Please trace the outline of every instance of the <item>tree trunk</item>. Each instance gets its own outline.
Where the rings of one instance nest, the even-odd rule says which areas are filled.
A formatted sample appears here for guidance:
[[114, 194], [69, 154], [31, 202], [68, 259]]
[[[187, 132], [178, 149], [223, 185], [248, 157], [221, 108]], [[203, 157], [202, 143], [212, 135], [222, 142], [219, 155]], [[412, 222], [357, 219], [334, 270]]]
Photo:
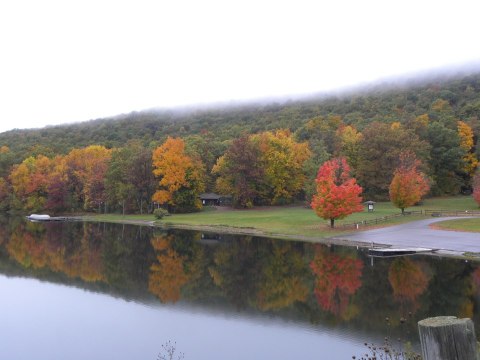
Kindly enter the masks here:
[[331, 228], [334, 228], [334, 223], [335, 219], [330, 219], [330, 224]]
[[125, 216], [125, 200], [123, 200], [122, 203], [122, 215]]
[[426, 319], [419, 321], [418, 326], [421, 344], [423, 360], [452, 360], [469, 359], [474, 360], [478, 359], [476, 344], [476, 337], [473, 323], [471, 319], [459, 319], [453, 316], [441, 316]]
[[401, 208], [401, 212], [403, 216], [404, 214], [404, 208]]

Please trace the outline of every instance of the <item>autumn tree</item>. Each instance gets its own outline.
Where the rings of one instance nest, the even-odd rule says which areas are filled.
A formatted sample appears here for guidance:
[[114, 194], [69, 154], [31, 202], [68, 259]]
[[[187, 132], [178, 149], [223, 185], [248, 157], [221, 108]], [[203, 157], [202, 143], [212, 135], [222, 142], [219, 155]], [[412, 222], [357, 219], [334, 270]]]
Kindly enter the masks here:
[[410, 152], [405, 152], [400, 154], [399, 165], [394, 172], [394, 176], [390, 185], [389, 190], [390, 199], [395, 206], [401, 209], [403, 215], [404, 209], [419, 202], [424, 195], [429, 191], [429, 183], [427, 178], [419, 169], [421, 162], [416, 158], [414, 153]]
[[309, 143], [309, 147], [313, 155], [304, 163], [304, 168], [303, 170], [306, 176], [303, 191], [305, 195], [305, 199], [306, 203], [310, 203], [316, 191], [316, 185], [315, 180], [320, 166], [331, 158], [331, 155], [327, 151], [325, 144], [322, 140], [310, 140]]
[[476, 156], [475, 151], [474, 134], [472, 129], [469, 125], [462, 121], [458, 121], [458, 133], [460, 140], [460, 148], [464, 149], [463, 161], [463, 165], [462, 169], [465, 175], [466, 179], [466, 185], [468, 186], [471, 179], [474, 175], [476, 169], [478, 165], [478, 160]]
[[480, 207], [480, 169], [478, 169], [473, 179], [473, 196], [474, 200], [479, 204]]
[[339, 145], [340, 140], [338, 136], [339, 135], [338, 131], [343, 125], [343, 120], [341, 116], [335, 114], [331, 114], [327, 116], [316, 116], [307, 121], [305, 125], [299, 128], [296, 132], [296, 136], [301, 142], [306, 140], [310, 143], [317, 141], [321, 141], [325, 144], [327, 152], [331, 154], [334, 154]]
[[215, 186], [215, 177], [211, 172], [218, 158], [225, 153], [227, 146], [225, 142], [219, 140], [215, 133], [212, 131], [201, 130], [199, 134], [191, 135], [184, 138], [186, 146], [187, 152], [190, 155], [195, 155], [199, 157], [206, 168], [205, 179], [205, 186], [208, 191], [212, 191]]
[[67, 165], [65, 157], [61, 156], [57, 156], [52, 160], [53, 164], [53, 168], [49, 178], [47, 201], [45, 205], [46, 209], [57, 211], [67, 210], [71, 205], [71, 199], [72, 197], [69, 188]]
[[301, 143], [296, 142], [289, 130], [278, 130], [275, 132], [264, 132], [253, 136], [251, 141], [258, 142], [260, 150], [260, 165], [264, 170], [264, 176], [262, 180], [261, 195], [265, 203], [272, 204], [287, 203], [291, 202], [293, 198], [303, 187], [305, 176], [303, 172], [303, 167], [305, 162], [311, 155], [307, 142]]
[[256, 204], [276, 204], [292, 202], [293, 198], [302, 190], [305, 180], [304, 166], [311, 153], [306, 142], [298, 144], [289, 130], [278, 130], [274, 132], [268, 131], [253, 135], [246, 135], [238, 139], [234, 140], [223, 156], [218, 159], [216, 164], [213, 168], [213, 173], [217, 175], [216, 189], [220, 193], [233, 196], [234, 205], [241, 207], [250, 207]]
[[355, 212], [359, 212], [363, 210], [361, 197], [362, 189], [350, 175], [350, 168], [345, 158], [335, 158], [324, 163], [319, 169], [316, 181], [317, 188], [317, 192], [313, 197], [311, 204], [312, 208], [319, 217], [330, 220], [330, 225], [333, 229], [335, 219], [342, 219]]
[[152, 197], [153, 201], [168, 205], [173, 212], [185, 212], [196, 211], [200, 209], [202, 205], [200, 201], [199, 196], [204, 190], [203, 174], [204, 168], [201, 161], [188, 155], [185, 150], [185, 144], [182, 139], [169, 137], [162, 145], [155, 149], [152, 156], [153, 164], [153, 173], [159, 180], [159, 188]]
[[73, 149], [65, 158], [67, 169], [67, 178], [69, 191], [75, 199], [78, 206], [82, 206], [86, 210], [94, 209], [106, 201], [106, 195], [104, 182], [109, 160], [111, 156], [111, 151], [103, 146], [96, 145], [92, 145], [85, 148], [77, 149]]
[[40, 154], [38, 157], [29, 157], [20, 164], [15, 166], [10, 174], [10, 178], [18, 206], [28, 210], [37, 211], [42, 209], [46, 202], [49, 177], [52, 171], [52, 163], [50, 159]]
[[340, 127], [336, 132], [339, 139], [339, 147], [336, 152], [338, 156], [343, 156], [346, 158], [347, 162], [353, 169], [357, 169], [358, 161], [360, 154], [360, 142], [362, 138], [362, 134], [356, 130], [353, 126], [348, 125]]
[[265, 172], [259, 161], [261, 154], [258, 144], [251, 142], [248, 136], [246, 135], [234, 140], [230, 146], [229, 146], [224, 155], [219, 158], [211, 171], [218, 176], [216, 183], [216, 189], [219, 193], [232, 196], [234, 206], [245, 208], [252, 207], [257, 200], [260, 192], [259, 185], [263, 180]]
[[428, 157], [429, 147], [428, 143], [422, 140], [411, 130], [407, 129], [402, 126], [399, 127], [388, 124], [377, 122], [373, 122], [366, 127], [362, 133], [362, 137], [359, 141], [360, 151], [359, 149], [358, 163], [355, 175], [361, 185], [364, 189], [365, 195], [374, 200], [382, 200], [388, 198], [389, 185], [392, 180], [394, 171], [398, 163], [398, 159], [401, 152], [409, 150], [416, 154], [417, 158], [424, 159]]

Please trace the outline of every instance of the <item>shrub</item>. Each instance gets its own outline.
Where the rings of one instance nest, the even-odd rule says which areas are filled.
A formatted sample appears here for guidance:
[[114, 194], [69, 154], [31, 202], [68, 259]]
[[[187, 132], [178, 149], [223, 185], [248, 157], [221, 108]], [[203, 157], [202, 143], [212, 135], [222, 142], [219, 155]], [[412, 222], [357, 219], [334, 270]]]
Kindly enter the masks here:
[[159, 209], [155, 209], [153, 213], [156, 219], [160, 220], [161, 219], [165, 216], [169, 216], [170, 215], [168, 211], [168, 210], [161, 208], [157, 208]]

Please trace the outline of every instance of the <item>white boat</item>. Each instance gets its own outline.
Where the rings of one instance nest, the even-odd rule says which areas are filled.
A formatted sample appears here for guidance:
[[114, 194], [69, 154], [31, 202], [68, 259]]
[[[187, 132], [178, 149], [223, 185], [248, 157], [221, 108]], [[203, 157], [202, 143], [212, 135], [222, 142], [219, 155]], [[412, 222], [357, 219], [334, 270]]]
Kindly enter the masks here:
[[27, 217], [29, 220], [40, 221], [46, 221], [50, 220], [50, 216], [46, 214], [32, 214]]

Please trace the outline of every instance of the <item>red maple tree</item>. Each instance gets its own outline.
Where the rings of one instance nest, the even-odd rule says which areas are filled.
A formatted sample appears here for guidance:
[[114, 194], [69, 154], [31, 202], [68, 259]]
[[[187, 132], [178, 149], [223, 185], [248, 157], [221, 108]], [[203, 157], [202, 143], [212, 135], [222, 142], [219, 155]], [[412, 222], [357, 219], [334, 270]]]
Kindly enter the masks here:
[[476, 173], [473, 179], [473, 197], [476, 202], [480, 205], [480, 168]]
[[428, 192], [430, 188], [428, 180], [424, 174], [418, 169], [421, 163], [412, 152], [405, 152], [400, 155], [400, 165], [396, 168], [389, 190], [390, 199], [395, 206], [401, 209], [403, 215], [405, 208], [413, 205], [419, 202], [424, 195]]
[[362, 189], [350, 175], [350, 168], [347, 163], [346, 159], [342, 157], [333, 159], [325, 162], [319, 169], [316, 181], [316, 188], [317, 192], [313, 197], [311, 204], [312, 208], [319, 217], [330, 220], [330, 225], [333, 229], [335, 219], [342, 219], [355, 212], [359, 212], [363, 210], [361, 197]]

